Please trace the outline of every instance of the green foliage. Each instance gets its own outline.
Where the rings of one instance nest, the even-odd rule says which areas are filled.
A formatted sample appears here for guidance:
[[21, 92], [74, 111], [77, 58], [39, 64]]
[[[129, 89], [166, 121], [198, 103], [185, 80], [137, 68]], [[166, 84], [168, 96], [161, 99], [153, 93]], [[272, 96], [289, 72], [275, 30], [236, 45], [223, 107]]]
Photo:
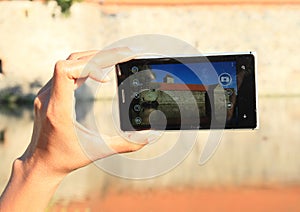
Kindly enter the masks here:
[[23, 105], [24, 104], [32, 104], [35, 97], [35, 95], [31, 93], [24, 93], [22, 88], [20, 85], [16, 85], [16, 86], [7, 87], [0, 90], [0, 105], [10, 105], [19, 104]]
[[75, 2], [79, 2], [83, 0], [54, 0], [58, 3], [57, 4], [60, 8], [62, 13], [64, 14], [68, 14], [70, 13], [70, 9], [72, 5]]

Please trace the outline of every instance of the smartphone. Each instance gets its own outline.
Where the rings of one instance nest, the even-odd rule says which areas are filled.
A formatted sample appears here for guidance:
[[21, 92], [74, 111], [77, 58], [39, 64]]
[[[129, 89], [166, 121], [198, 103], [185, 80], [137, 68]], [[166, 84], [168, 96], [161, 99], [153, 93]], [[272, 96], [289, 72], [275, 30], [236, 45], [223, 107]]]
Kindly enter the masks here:
[[257, 108], [256, 65], [256, 55], [252, 52], [246, 53], [233, 53], [204, 55], [196, 55], [169, 57], [151, 57], [134, 59], [129, 61], [120, 63], [116, 65], [116, 71], [118, 91], [118, 98], [120, 118], [120, 127], [122, 131], [153, 130], [177, 130], [216, 129], [254, 129], [258, 127]]

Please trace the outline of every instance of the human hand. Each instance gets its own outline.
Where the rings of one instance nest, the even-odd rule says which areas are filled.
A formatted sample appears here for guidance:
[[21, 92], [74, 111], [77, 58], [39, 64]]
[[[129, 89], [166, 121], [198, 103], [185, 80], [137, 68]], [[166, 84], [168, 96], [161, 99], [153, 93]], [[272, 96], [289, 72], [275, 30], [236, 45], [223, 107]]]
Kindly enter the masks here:
[[[0, 211], [40, 211], [44, 210], [56, 189], [63, 178], [72, 171], [87, 165], [93, 161], [110, 155], [115, 153], [119, 153], [135, 151], [143, 147], [148, 142], [136, 143], [132, 143], [119, 136], [102, 140], [87, 129], [77, 123], [74, 116], [75, 112], [75, 103], [74, 92], [87, 78], [91, 78], [101, 83], [105, 82], [105, 76], [104, 69], [112, 66], [119, 62], [129, 60], [134, 56], [130, 50], [126, 48], [119, 48], [102, 51], [90, 51], [71, 54], [66, 60], [58, 61], [55, 66], [53, 77], [49, 81], [39, 92], [34, 102], [34, 128], [30, 144], [22, 156], [14, 161], [11, 177], [4, 191], [0, 197]], [[83, 151], [83, 147], [94, 151], [88, 157]], [[84, 137], [84, 141], [79, 142], [78, 135]]]
[[[53, 78], [39, 91], [34, 103], [35, 112], [34, 127], [31, 143], [21, 159], [25, 163], [30, 163], [30, 166], [40, 164], [47, 169], [47, 172], [57, 175], [64, 175], [69, 173], [74, 170], [84, 166], [95, 160], [102, 158], [114, 153], [119, 153], [135, 151], [143, 147], [147, 142], [139, 144], [130, 142], [120, 137], [116, 137], [105, 139], [106, 143], [102, 146], [98, 144], [97, 137], [74, 121], [74, 112], [75, 108], [74, 91], [77, 88], [89, 77], [102, 83], [105, 82], [105, 74], [103, 69], [114, 65], [122, 60], [133, 58], [132, 52], [126, 48], [119, 48], [99, 52], [97, 51], [90, 51], [71, 54], [67, 60], [58, 61], [55, 66]], [[84, 136], [86, 141], [83, 145], [92, 148], [103, 147], [103, 149], [95, 149], [93, 156], [88, 158], [84, 152], [81, 145], [78, 140], [78, 133]]]
[[[86, 166], [94, 160], [100, 159], [114, 153], [118, 153], [135, 151], [143, 147], [148, 142], [138, 143], [132, 143], [118, 136], [113, 138], [109, 138], [103, 141], [94, 136], [92, 132], [77, 123], [74, 116], [75, 112], [75, 103], [74, 92], [87, 78], [91, 78], [101, 83], [105, 82], [105, 76], [104, 69], [112, 66], [119, 62], [131, 59], [134, 55], [126, 48], [118, 48], [99, 52], [95, 51], [90, 51], [71, 54], [66, 60], [62, 60], [56, 63], [53, 76], [49, 81], [39, 92], [34, 102], [34, 126], [31, 141], [24, 154], [14, 162], [10, 179], [4, 191], [0, 197], [0, 211], [43, 211], [46, 207], [53, 194], [63, 178], [69, 173], [76, 169]], [[86, 148], [93, 149], [93, 154], [88, 157], [83, 151], [82, 145]], [[80, 143], [78, 137], [78, 133], [85, 139]]]

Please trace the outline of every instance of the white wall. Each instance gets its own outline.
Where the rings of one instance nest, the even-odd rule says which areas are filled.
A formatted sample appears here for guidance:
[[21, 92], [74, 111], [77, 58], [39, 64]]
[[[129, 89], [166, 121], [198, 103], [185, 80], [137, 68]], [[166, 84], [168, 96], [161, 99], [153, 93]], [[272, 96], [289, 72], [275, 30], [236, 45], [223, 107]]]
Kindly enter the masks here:
[[0, 56], [6, 76], [0, 78], [0, 88], [9, 84], [21, 83], [26, 87], [30, 81], [37, 79], [43, 83], [51, 77], [54, 64], [57, 60], [66, 58], [70, 52], [91, 49], [101, 49], [115, 41], [129, 36], [146, 33], [155, 33], [171, 35], [187, 42], [196, 47], [203, 53], [211, 52], [256, 51], [258, 55], [259, 94], [264, 95], [271, 95], [300, 94], [300, 71], [298, 65], [299, 58], [297, 53], [300, 46], [299, 7], [294, 5], [276, 6], [216, 6], [182, 7], [131, 7], [103, 6], [95, 4], [82, 3], [74, 4], [70, 18], [61, 16], [54, 2], [44, 4], [40, 2], [18, 1], [11, 2], [0, 2]]

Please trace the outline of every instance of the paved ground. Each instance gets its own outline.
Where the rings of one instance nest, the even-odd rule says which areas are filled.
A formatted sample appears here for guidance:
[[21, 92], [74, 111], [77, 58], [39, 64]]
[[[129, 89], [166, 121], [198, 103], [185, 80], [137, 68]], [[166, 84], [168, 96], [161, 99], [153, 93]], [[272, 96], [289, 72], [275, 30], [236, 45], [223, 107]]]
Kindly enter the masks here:
[[293, 212], [300, 211], [300, 188], [277, 188], [273, 189], [233, 188], [228, 188], [226, 189], [195, 189], [146, 191], [142, 193], [137, 191], [128, 191], [120, 193], [116, 192], [105, 197], [96, 197], [85, 201], [71, 202], [66, 205], [58, 203], [50, 208], [50, 211], [89, 211], [93, 212], [100, 211], [131, 211], [135, 212], [142, 211], [148, 212], [149, 211], [165, 211], [188, 212], [196, 211], [215, 212], [241, 212], [239, 211], [248, 212], [286, 212], [284, 211]]

